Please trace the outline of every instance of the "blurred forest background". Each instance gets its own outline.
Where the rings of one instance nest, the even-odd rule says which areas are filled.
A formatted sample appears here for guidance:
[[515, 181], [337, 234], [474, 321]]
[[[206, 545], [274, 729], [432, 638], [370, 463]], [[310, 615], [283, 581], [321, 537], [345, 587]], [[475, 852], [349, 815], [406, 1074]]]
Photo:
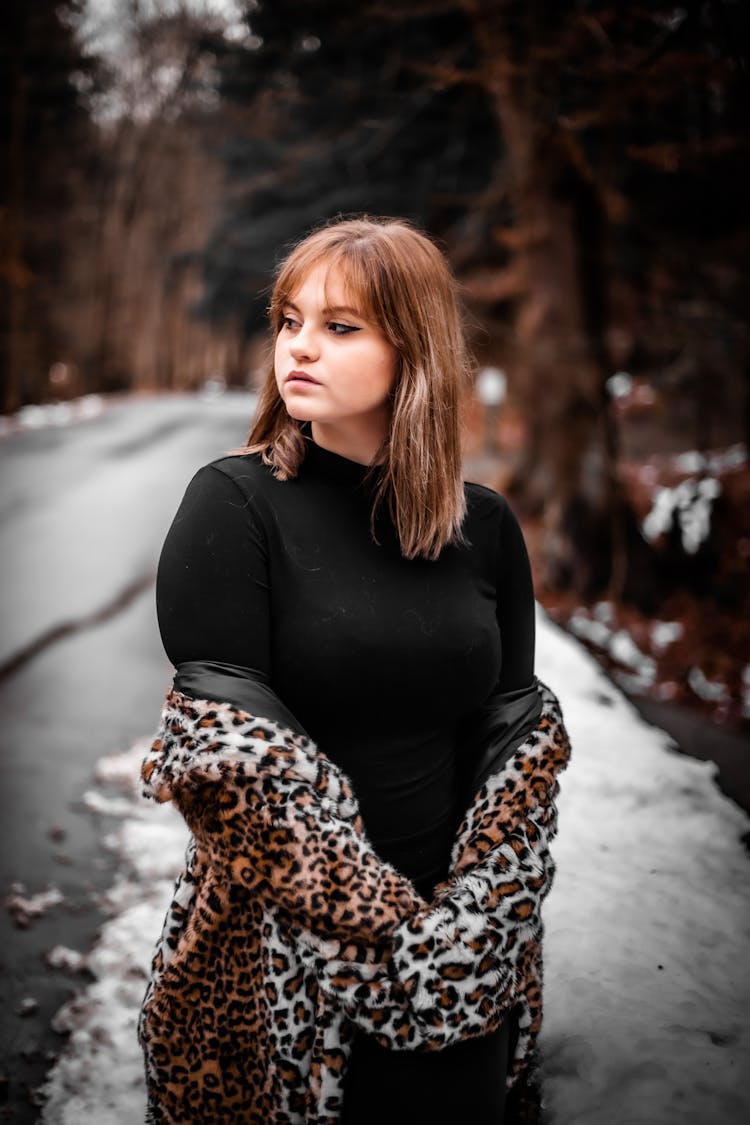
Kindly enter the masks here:
[[628, 691], [689, 705], [736, 727], [750, 725], [750, 539], [748, 263], [748, 4], [743, 0], [630, 3], [593, 0], [128, 0], [7, 0], [3, 8], [0, 186], [0, 366], [5, 426], [20, 425], [38, 406], [94, 394], [160, 393], [252, 385], [262, 360], [264, 311], [271, 272], [283, 249], [312, 226], [337, 214], [365, 211], [409, 216], [439, 239], [463, 284], [479, 366], [507, 376], [507, 393], [499, 406], [476, 404], [467, 449], [470, 468], [509, 495], [527, 531], [540, 599], [550, 612], [595, 651]]

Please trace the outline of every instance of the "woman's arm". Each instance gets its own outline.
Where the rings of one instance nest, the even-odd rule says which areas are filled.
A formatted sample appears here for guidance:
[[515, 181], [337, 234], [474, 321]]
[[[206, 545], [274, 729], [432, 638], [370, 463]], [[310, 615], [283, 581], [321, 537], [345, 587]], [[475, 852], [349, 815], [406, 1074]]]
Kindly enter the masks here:
[[166, 653], [175, 667], [187, 661], [215, 661], [257, 670], [264, 678], [270, 675], [269, 577], [264, 536], [237, 484], [218, 467], [210, 465], [200, 469], [190, 483], [164, 543], [159, 564], [156, 593], [159, 626]]
[[535, 631], [535, 606], [531, 570], [522, 531], [506, 500], [499, 499], [498, 521], [495, 560], [496, 617], [501, 643], [501, 670], [494, 688], [483, 704], [466, 717], [462, 725], [462, 740], [457, 781], [460, 809], [465, 810], [478, 789], [496, 769], [501, 768], [523, 739], [533, 729], [541, 710], [541, 701], [534, 677]]
[[533, 680], [535, 647], [535, 610], [533, 585], [530, 564], [522, 532], [517, 520], [508, 504], [504, 501], [498, 540], [497, 575], [497, 618], [502, 644], [502, 666], [497, 688], [502, 692], [528, 687]]

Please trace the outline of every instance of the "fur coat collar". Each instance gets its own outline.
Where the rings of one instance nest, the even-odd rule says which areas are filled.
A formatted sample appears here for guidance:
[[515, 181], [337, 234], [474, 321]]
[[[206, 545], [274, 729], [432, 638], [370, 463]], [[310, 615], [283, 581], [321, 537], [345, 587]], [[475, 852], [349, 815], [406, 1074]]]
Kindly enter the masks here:
[[354, 1029], [362, 1028], [390, 1049], [432, 1050], [495, 1030], [513, 1009], [519, 1031], [509, 1077], [511, 1085], [529, 1066], [541, 1021], [541, 906], [554, 874], [548, 846], [556, 830], [557, 775], [568, 763], [569, 745], [555, 694], [540, 683], [541, 713], [535, 728], [482, 784], [464, 816], [454, 843], [449, 876], [427, 904], [404, 876], [379, 859], [366, 837], [350, 782], [307, 736], [233, 705], [192, 697], [173, 690], [166, 698], [160, 729], [142, 769], [145, 793], [159, 802], [174, 801], [193, 834], [157, 948], [138, 1028], [146, 1062], [150, 1122], [213, 1125], [334, 1125], [339, 1121], [344, 1077]]

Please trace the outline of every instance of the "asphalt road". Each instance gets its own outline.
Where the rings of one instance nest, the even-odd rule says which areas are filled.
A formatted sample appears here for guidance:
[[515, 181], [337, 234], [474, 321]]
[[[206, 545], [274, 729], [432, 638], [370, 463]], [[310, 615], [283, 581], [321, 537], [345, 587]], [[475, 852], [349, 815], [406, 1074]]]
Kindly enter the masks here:
[[[0, 1119], [33, 1123], [39, 1114], [28, 1099], [61, 1041], [50, 1026], [51, 1017], [81, 981], [45, 965], [44, 954], [58, 943], [85, 952], [102, 918], [95, 896], [111, 883], [112, 861], [101, 841], [107, 826], [80, 804], [98, 759], [131, 743], [154, 727], [171, 672], [160, 645], [153, 607], [153, 580], [160, 546], [187, 482], [201, 464], [242, 443], [254, 404], [250, 395], [227, 395], [213, 399], [174, 397], [112, 401], [99, 417], [59, 427], [12, 433], [0, 439], [0, 556], [2, 563], [0, 597], [0, 896], [20, 882], [32, 895], [54, 885], [64, 900], [21, 930], [4, 908], [0, 915], [0, 1077]], [[38, 1005], [29, 1015], [16, 1014], [26, 999]]]

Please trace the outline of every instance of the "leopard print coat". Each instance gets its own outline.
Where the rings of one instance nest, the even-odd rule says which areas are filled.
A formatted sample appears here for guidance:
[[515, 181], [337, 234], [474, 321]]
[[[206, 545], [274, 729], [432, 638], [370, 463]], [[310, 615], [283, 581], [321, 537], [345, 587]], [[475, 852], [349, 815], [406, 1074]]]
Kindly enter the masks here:
[[554, 874], [548, 846], [556, 830], [557, 775], [568, 762], [569, 744], [555, 695], [541, 684], [542, 714], [535, 728], [504, 766], [484, 783], [464, 816], [453, 847], [450, 875], [427, 904], [403, 875], [379, 859], [366, 837], [350, 782], [309, 738], [233, 707], [172, 692], [167, 697], [160, 730], [141, 771], [147, 796], [177, 804], [193, 834], [156, 951], [138, 1035], [145, 1055], [150, 1122], [213, 1125], [335, 1125], [341, 1114], [343, 1082], [355, 1028], [362, 1028], [389, 1049], [432, 1050], [495, 1030], [513, 1009], [519, 1028], [509, 1085], [528, 1069], [541, 1021], [541, 906]]

